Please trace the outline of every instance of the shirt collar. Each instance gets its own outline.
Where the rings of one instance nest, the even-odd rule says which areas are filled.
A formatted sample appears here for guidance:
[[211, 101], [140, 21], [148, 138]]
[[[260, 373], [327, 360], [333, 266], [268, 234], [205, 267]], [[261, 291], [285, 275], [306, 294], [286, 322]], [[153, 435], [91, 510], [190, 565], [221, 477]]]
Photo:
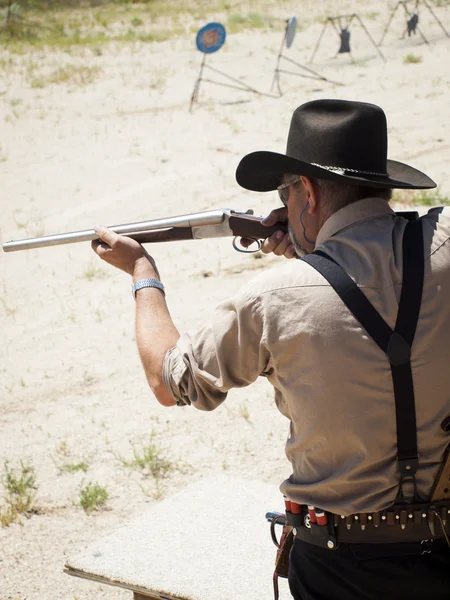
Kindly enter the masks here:
[[324, 224], [317, 235], [316, 243], [316, 247], [321, 244], [326, 240], [347, 227], [362, 221], [382, 216], [391, 215], [395, 215], [395, 212], [392, 210], [387, 201], [381, 198], [367, 198], [345, 206], [332, 215]]

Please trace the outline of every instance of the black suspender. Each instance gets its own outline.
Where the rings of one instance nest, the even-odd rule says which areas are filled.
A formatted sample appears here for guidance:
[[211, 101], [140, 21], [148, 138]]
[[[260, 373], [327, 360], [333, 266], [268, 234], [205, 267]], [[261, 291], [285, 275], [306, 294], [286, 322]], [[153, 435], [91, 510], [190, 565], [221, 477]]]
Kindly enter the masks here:
[[402, 485], [404, 478], [412, 478], [416, 500], [418, 496], [416, 487], [415, 476], [418, 466], [417, 431], [413, 381], [410, 358], [420, 310], [424, 277], [424, 251], [421, 219], [407, 223], [403, 239], [403, 281], [395, 329], [391, 329], [351, 278], [335, 261], [319, 250], [302, 259], [316, 269], [330, 284], [357, 320], [386, 355], [390, 363], [394, 390], [396, 413], [397, 439], [397, 460], [401, 478], [399, 496], [403, 497]]

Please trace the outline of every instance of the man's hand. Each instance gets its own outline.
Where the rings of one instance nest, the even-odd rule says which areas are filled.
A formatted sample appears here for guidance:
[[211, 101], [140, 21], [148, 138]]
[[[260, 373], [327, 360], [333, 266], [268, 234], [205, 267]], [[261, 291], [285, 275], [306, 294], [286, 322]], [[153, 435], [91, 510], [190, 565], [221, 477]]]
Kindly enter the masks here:
[[[273, 253], [278, 256], [284, 256], [289, 259], [296, 257], [295, 249], [290, 240], [289, 234], [280, 230], [275, 233], [264, 241], [261, 247], [261, 251], [266, 254]], [[262, 222], [263, 225], [271, 226], [280, 223], [287, 223], [287, 208], [282, 207], [272, 210], [270, 213]]]
[[[296, 257], [295, 249], [290, 240], [289, 234], [280, 229], [271, 236], [263, 241], [260, 250], [266, 254], [273, 253], [278, 256], [284, 256], [287, 258], [292, 258]], [[287, 223], [287, 208], [281, 207], [271, 211], [269, 215], [262, 220], [262, 224], [268, 226], [272, 226], [278, 223]], [[245, 238], [241, 238], [240, 243], [244, 248], [249, 248], [254, 242], [254, 240]]]
[[159, 279], [159, 274], [154, 260], [138, 242], [128, 237], [122, 236], [103, 226], [95, 226], [95, 230], [100, 239], [92, 241], [91, 245], [93, 250], [101, 259], [115, 267], [122, 270], [135, 278], [154, 278]]

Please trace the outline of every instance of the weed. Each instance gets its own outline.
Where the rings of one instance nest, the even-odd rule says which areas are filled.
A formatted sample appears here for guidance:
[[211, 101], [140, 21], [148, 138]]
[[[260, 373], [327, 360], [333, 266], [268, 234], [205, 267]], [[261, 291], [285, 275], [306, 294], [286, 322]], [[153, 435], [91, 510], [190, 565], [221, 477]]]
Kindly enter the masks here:
[[1, 143], [0, 145], [0, 162], [6, 162], [8, 160], [8, 156], [7, 155], [3, 150]]
[[1, 303], [3, 306], [5, 312], [8, 317], [15, 317], [17, 311], [17, 307], [12, 306], [8, 305], [5, 299], [4, 298], [0, 298]]
[[43, 79], [33, 78], [30, 82], [30, 87], [33, 89], [41, 89], [45, 87], [45, 83]]
[[40, 75], [36, 76], [33, 69], [30, 70], [28, 74], [31, 88], [36, 89], [41, 89], [50, 84], [63, 84], [72, 83], [81, 87], [91, 84], [97, 79], [101, 71], [100, 67], [96, 66], [74, 65], [67, 65], [63, 67], [59, 67], [51, 73], [46, 76]]
[[85, 279], [89, 281], [94, 279], [105, 278], [107, 274], [104, 269], [98, 267], [96, 263], [90, 262], [85, 268], [81, 276], [81, 278]]
[[56, 449], [56, 451], [59, 455], [68, 456], [69, 454], [69, 449], [68, 444], [66, 440], [62, 440]]
[[89, 482], [85, 487], [81, 488], [80, 493], [80, 500], [79, 504], [87, 514], [95, 510], [104, 505], [109, 496], [107, 490], [103, 487], [96, 483]]
[[9, 526], [11, 523], [20, 519], [20, 515], [26, 515], [30, 510], [37, 490], [35, 470], [33, 466], [20, 461], [20, 471], [14, 470], [9, 466], [9, 462], [5, 460], [4, 467], [4, 474], [2, 480], [3, 485], [6, 491], [6, 495], [4, 499], [6, 503], [6, 512], [0, 511], [0, 522], [3, 527]]
[[72, 474], [81, 471], [85, 473], [86, 473], [89, 467], [89, 463], [85, 460], [82, 461], [78, 463], [68, 463], [64, 464], [59, 467], [58, 467], [61, 473], [70, 473]]
[[250, 416], [248, 408], [245, 404], [241, 404], [239, 407], [239, 413], [242, 418], [249, 422], [250, 420]]
[[153, 477], [156, 480], [162, 479], [168, 475], [168, 473], [178, 468], [179, 467], [164, 455], [164, 450], [153, 441], [151, 439], [148, 444], [144, 444], [139, 448], [133, 446], [133, 458], [128, 460], [120, 456], [115, 457], [126, 467], [147, 470]]
[[406, 64], [413, 64], [422, 62], [422, 57], [410, 53], [404, 57], [403, 62]]
[[164, 496], [164, 490], [162, 485], [161, 484], [160, 480], [156, 479], [155, 481], [154, 479], [154, 489], [150, 490], [146, 488], [139, 483], [138, 484], [141, 490], [146, 496], [150, 497], [154, 500], [161, 500]]
[[83, 384], [86, 386], [90, 386], [94, 384], [97, 380], [97, 376], [90, 374], [86, 369], [83, 374]]
[[94, 82], [100, 73], [100, 67], [94, 66], [89, 67], [84, 65], [68, 65], [64, 67], [60, 67], [47, 77], [46, 82], [50, 84], [73, 83], [79, 86], [85, 86]]

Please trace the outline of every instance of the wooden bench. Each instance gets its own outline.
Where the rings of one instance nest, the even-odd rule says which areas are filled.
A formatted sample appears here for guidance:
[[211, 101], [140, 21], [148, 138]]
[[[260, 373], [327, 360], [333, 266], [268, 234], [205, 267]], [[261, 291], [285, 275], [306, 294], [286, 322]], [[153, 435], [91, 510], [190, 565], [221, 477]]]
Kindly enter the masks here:
[[[201, 480], [153, 506], [143, 514], [68, 559], [64, 570], [68, 574], [127, 589], [133, 592], [135, 600], [273, 600], [272, 579], [276, 549], [271, 540], [268, 522], [264, 519], [267, 511], [284, 511], [282, 496], [277, 487], [269, 484], [223, 476]], [[291, 599], [286, 579], [280, 581], [280, 599]]]

